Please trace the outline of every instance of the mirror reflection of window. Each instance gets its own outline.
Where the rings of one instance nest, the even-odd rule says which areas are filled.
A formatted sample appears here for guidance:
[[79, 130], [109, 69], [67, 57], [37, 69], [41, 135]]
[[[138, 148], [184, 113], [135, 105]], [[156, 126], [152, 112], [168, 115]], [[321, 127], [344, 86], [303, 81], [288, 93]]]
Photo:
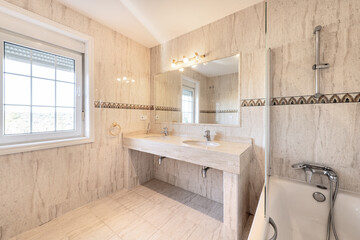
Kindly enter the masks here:
[[182, 122], [185, 123], [194, 123], [195, 121], [195, 89], [190, 87], [184, 86], [183, 84], [182, 89]]

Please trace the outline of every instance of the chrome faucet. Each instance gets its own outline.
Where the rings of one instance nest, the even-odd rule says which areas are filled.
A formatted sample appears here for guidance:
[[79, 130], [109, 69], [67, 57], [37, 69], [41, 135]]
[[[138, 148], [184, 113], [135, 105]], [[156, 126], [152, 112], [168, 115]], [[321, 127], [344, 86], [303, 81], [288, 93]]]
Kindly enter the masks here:
[[335, 182], [337, 181], [337, 174], [329, 167], [324, 166], [315, 164], [305, 163], [297, 163], [299, 164], [294, 164], [293, 163], [292, 168], [297, 169], [303, 169], [305, 173], [305, 179], [307, 183], [310, 183], [311, 181], [312, 175], [315, 173], [327, 176], [330, 181]]
[[160, 132], [164, 134], [164, 136], [168, 136], [169, 132], [168, 134], [168, 128], [166, 127], [164, 127], [162, 132]]
[[147, 128], [146, 134], [149, 134], [150, 132], [150, 123], [149, 121]]
[[207, 141], [211, 141], [210, 130], [206, 130], [205, 133], [206, 134], [202, 137], [205, 137]]
[[[334, 208], [339, 186], [339, 179], [336, 173], [329, 167], [324, 166], [315, 164], [307, 163], [298, 163], [292, 165], [292, 168], [297, 169], [304, 169], [306, 176], [305, 178], [308, 183], [310, 183], [312, 174], [315, 173], [327, 176], [329, 181], [330, 189], [330, 207], [328, 220], [327, 227], [327, 233], [326, 240], [334, 239], [332, 238], [331, 237], [331, 230], [332, 232], [335, 240], [339, 240], [336, 230], [335, 223]], [[335, 183], [335, 187], [334, 189], [334, 185]]]

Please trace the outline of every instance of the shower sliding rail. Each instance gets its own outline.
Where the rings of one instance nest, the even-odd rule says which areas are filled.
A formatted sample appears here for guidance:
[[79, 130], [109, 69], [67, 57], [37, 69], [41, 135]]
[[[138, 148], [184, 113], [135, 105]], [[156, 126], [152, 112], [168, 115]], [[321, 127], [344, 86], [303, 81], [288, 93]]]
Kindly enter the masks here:
[[320, 70], [323, 69], [329, 68], [329, 64], [328, 63], [322, 64], [320, 64], [320, 32], [322, 27], [319, 25], [320, 26], [316, 26], [313, 32], [315, 35], [315, 63], [312, 67], [313, 70], [315, 70], [315, 92], [314, 96], [318, 99], [321, 95], [320, 90]]

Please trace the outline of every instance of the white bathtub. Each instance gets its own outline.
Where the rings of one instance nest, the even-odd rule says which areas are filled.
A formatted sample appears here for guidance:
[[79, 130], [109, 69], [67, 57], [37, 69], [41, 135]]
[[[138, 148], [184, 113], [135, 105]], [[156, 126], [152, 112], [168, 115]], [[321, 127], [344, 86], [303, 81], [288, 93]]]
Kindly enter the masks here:
[[[278, 236], [277, 240], [326, 240], [326, 236], [327, 222], [329, 210], [329, 191], [320, 189], [312, 185], [294, 181], [287, 180], [272, 176], [270, 177], [268, 209], [269, 216], [273, 219], [277, 226], [278, 230]], [[335, 203], [335, 223], [338, 236], [340, 240], [360, 240], [360, 194], [351, 193], [340, 190]], [[264, 192], [262, 192], [248, 240], [266, 240], [271, 237], [273, 232], [272, 227], [268, 224], [268, 220], [264, 218]], [[315, 201], [312, 196], [314, 192], [322, 192], [326, 197], [326, 201], [322, 203]]]

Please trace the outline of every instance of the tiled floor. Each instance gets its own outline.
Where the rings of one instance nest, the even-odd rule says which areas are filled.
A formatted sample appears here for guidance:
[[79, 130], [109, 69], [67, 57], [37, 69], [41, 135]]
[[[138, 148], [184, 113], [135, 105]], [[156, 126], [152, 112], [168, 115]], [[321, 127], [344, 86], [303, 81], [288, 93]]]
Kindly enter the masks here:
[[222, 231], [223, 206], [221, 204], [158, 180], [152, 180], [144, 184], [131, 191], [123, 190], [115, 193], [110, 196], [88, 204], [80, 208], [74, 210], [48, 223], [12, 238], [12, 240], [76, 240], [80, 239], [85, 240], [143, 240], [147, 239], [154, 240], [178, 240], [182, 239], [195, 240], [200, 240], [204, 239], [209, 240], [223, 240]]

